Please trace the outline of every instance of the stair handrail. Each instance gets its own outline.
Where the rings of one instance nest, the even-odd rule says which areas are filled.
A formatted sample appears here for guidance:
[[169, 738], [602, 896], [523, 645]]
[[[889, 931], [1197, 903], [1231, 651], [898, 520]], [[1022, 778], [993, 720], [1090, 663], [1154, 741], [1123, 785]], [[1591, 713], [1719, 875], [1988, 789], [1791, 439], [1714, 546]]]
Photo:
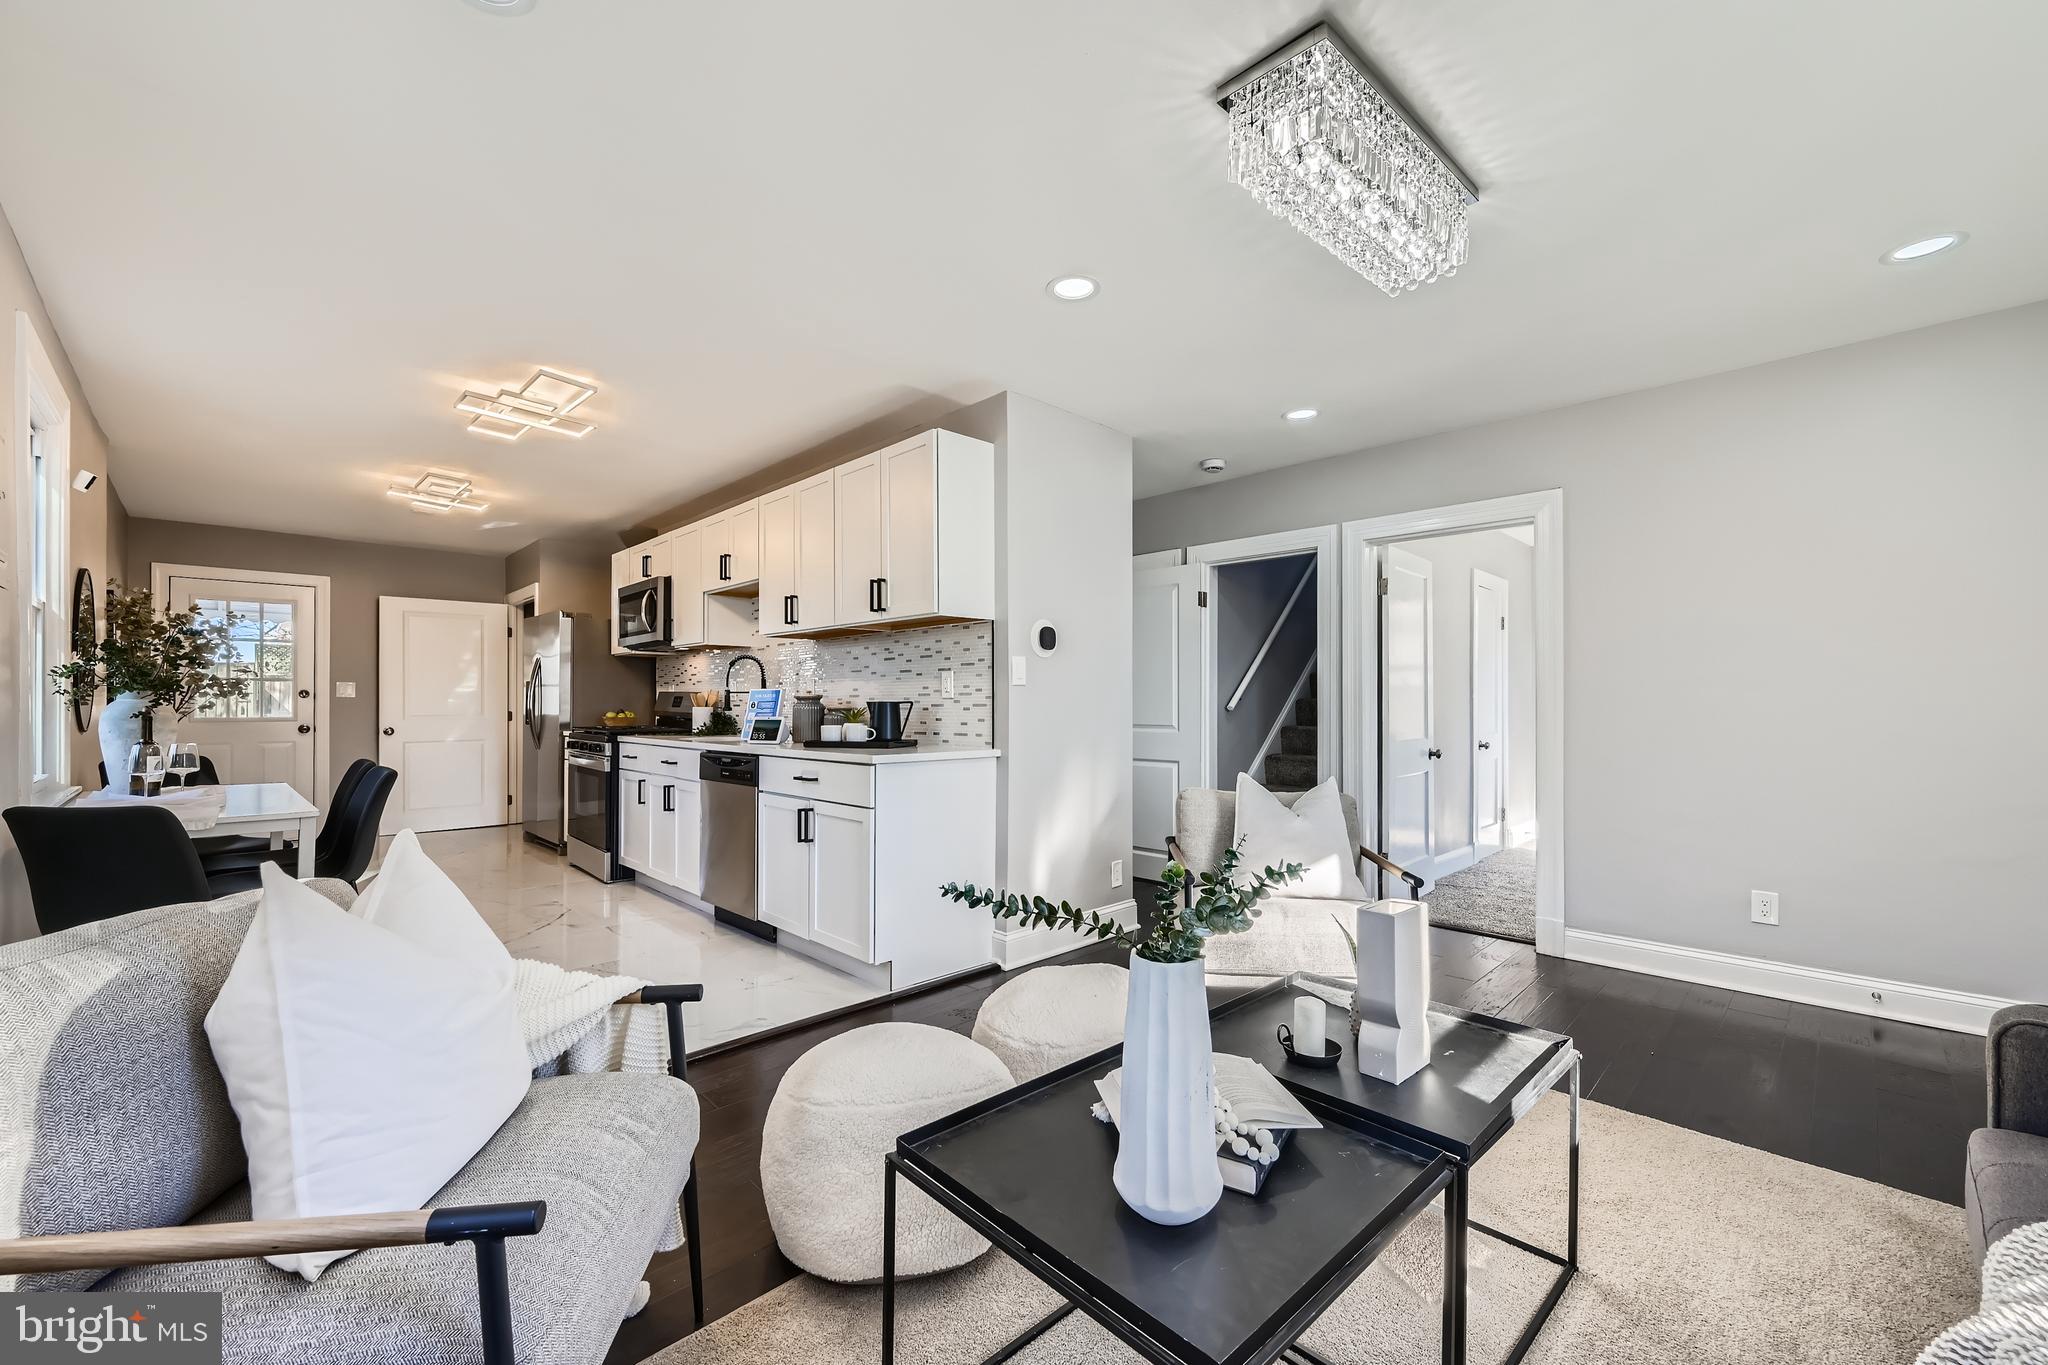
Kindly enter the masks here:
[[1243, 676], [1224, 708], [1226, 713], [1234, 711], [1266, 658], [1282, 628], [1291, 615], [1297, 602], [1315, 574], [1316, 566], [1312, 561], [1293, 589]]

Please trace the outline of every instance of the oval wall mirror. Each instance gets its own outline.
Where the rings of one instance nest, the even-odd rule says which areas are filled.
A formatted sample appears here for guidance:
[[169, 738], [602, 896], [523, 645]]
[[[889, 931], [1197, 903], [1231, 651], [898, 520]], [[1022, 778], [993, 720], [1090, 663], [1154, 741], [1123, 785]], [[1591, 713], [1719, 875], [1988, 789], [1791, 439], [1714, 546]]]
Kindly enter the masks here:
[[[96, 592], [90, 569], [80, 567], [75, 578], [71, 639], [72, 655], [77, 658], [91, 650], [97, 639]], [[91, 724], [95, 701], [91, 691], [73, 697], [71, 709], [75, 727], [81, 733], [86, 732]]]

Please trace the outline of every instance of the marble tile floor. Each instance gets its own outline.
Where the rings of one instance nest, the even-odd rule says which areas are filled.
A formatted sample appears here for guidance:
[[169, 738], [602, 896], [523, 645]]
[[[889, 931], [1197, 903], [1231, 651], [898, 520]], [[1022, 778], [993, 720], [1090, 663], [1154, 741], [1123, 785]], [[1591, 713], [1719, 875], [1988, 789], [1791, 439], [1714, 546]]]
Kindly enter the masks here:
[[422, 833], [421, 846], [456, 883], [516, 957], [543, 960], [574, 969], [631, 976], [655, 983], [702, 983], [706, 999], [685, 1007], [685, 1029], [690, 1053], [872, 999], [883, 992], [814, 960], [767, 943], [630, 881], [605, 885], [569, 865], [565, 858], [524, 840], [516, 827]]

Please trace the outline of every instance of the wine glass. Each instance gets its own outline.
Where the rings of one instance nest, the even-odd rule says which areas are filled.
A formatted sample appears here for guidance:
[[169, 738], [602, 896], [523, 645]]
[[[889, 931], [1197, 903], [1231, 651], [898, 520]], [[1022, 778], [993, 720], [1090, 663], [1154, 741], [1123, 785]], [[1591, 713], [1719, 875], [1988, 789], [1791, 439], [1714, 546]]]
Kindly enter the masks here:
[[196, 743], [174, 745], [168, 759], [164, 785], [182, 787], [195, 785], [199, 774], [200, 764]]

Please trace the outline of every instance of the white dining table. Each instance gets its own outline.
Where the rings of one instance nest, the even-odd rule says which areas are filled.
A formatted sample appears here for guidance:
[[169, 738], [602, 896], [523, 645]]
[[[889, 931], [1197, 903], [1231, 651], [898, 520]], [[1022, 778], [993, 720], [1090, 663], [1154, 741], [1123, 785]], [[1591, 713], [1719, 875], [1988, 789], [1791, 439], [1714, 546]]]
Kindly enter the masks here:
[[226, 801], [222, 813], [210, 829], [199, 832], [196, 837], [269, 834], [273, 848], [281, 848], [286, 836], [295, 834], [298, 840], [296, 877], [303, 879], [314, 876], [314, 848], [320, 816], [318, 808], [287, 783], [257, 783], [249, 784], [225, 784]]

